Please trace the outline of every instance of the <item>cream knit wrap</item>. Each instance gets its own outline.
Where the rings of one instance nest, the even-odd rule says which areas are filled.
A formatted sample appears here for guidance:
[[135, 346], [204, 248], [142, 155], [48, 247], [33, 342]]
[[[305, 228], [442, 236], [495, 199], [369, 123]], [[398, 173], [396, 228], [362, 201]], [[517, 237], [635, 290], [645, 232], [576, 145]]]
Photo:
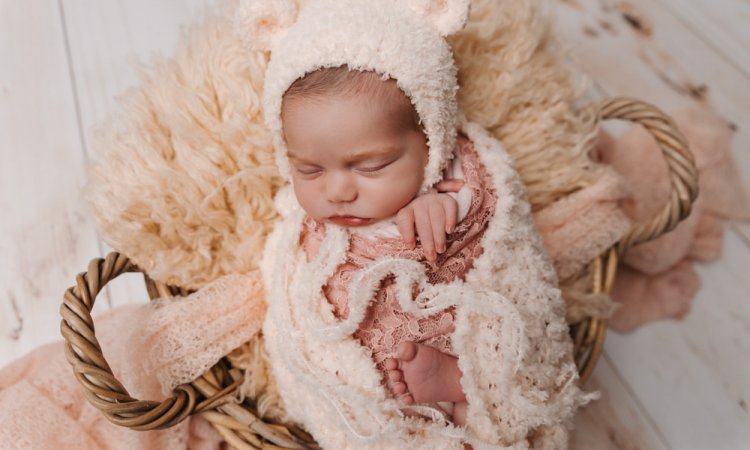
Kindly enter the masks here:
[[[308, 262], [299, 242], [305, 213], [287, 188], [277, 196], [277, 206], [283, 217], [267, 240], [261, 265], [269, 308], [264, 325], [264, 336], [271, 366], [288, 416], [308, 429], [325, 449], [462, 448], [465, 441], [479, 448], [565, 448], [568, 424], [575, 410], [589, 398], [580, 392], [562, 300], [554, 271], [533, 225], [523, 185], [501, 145], [479, 126], [463, 121], [461, 129], [474, 144], [480, 159], [490, 175], [499, 200], [481, 243], [483, 251], [463, 280], [429, 284], [423, 264], [403, 258], [384, 256], [361, 270], [348, 288], [349, 316], [341, 320], [335, 317], [322, 289], [337, 267], [345, 261], [351, 229], [330, 225], [317, 255]], [[290, 174], [280, 115], [283, 94], [294, 81], [317, 69], [346, 65], [355, 70], [369, 70], [394, 79], [416, 108], [427, 137], [429, 152], [422, 192], [439, 180], [454, 148], [458, 124], [456, 67], [445, 36], [463, 28], [469, 13], [468, 0], [313, 0], [300, 2], [247, 0], [239, 10], [234, 29], [254, 49], [271, 50], [265, 77], [263, 99], [265, 121], [271, 132], [280, 173], [289, 182]], [[462, 373], [461, 384], [469, 404], [466, 427], [456, 428], [426, 406], [413, 407], [425, 418], [406, 417], [398, 402], [387, 394], [368, 349], [353, 337], [381, 280], [394, 275], [398, 302], [403, 311], [422, 317], [447, 308], [456, 308], [455, 331], [450, 337]]]
[[[263, 330], [269, 358], [288, 417], [302, 424], [325, 449], [462, 449], [464, 441], [476, 448], [566, 448], [567, 430], [575, 410], [591, 398], [580, 391], [563, 304], [552, 267], [533, 224], [523, 185], [501, 145], [477, 124], [463, 123], [462, 130], [475, 145], [479, 159], [489, 172], [498, 200], [482, 241], [483, 254], [476, 258], [464, 281], [429, 284], [423, 264], [408, 259], [385, 255], [362, 269], [351, 283], [348, 294], [350, 313], [347, 318], [338, 320], [321, 289], [346, 257], [351, 229], [330, 225], [315, 257], [309, 262], [299, 243], [305, 214], [287, 188], [278, 197], [283, 218], [269, 237], [261, 264], [269, 307]], [[460, 381], [468, 402], [466, 427], [457, 428], [441, 419], [440, 414], [421, 406], [416, 410], [428, 419], [406, 417], [395, 399], [388, 395], [369, 351], [353, 336], [380, 282], [392, 274], [396, 279], [396, 295], [401, 309], [420, 318], [450, 307], [456, 308], [455, 330], [450, 337], [463, 376]], [[420, 289], [415, 299], [412, 289], [415, 285]]]

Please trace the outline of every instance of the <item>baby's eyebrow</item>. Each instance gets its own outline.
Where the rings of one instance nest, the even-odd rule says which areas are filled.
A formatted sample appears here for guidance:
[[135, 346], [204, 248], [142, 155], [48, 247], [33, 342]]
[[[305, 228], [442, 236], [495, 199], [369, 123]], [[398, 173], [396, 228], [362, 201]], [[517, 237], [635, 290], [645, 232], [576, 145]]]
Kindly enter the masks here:
[[347, 154], [347, 159], [354, 162], [386, 156], [390, 156], [400, 151], [400, 147], [395, 146], [386, 147], [370, 150], [359, 152], [355, 152]]
[[302, 163], [313, 164], [313, 162], [309, 161], [294, 154], [288, 151], [287, 156], [289, 160], [292, 160]]

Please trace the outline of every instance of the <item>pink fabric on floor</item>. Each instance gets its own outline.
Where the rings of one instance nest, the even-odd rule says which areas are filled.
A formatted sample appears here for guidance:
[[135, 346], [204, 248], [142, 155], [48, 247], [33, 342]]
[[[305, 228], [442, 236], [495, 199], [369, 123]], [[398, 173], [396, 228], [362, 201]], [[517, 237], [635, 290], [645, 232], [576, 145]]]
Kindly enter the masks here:
[[701, 284], [699, 276], [695, 271], [691, 261], [684, 259], [662, 274], [650, 276], [645, 275], [625, 265], [620, 265], [611, 295], [623, 306], [615, 311], [613, 317], [609, 321], [609, 326], [618, 331], [630, 331], [650, 321], [661, 318], [682, 318], [690, 309], [690, 305]]
[[[686, 137], [694, 155], [699, 174], [699, 196], [689, 217], [672, 231], [655, 240], [638, 246], [629, 252], [620, 268], [612, 298], [621, 304], [609, 323], [613, 329], [627, 331], [654, 320], [665, 318], [680, 318], [689, 310], [691, 301], [699, 287], [699, 279], [692, 266], [694, 261], [712, 261], [720, 256], [724, 220], [750, 220], [750, 199], [742, 184], [730, 152], [731, 130], [726, 122], [708, 109], [693, 108], [675, 114], [675, 121]], [[646, 220], [658, 212], [668, 199], [670, 184], [667, 166], [653, 138], [643, 129], [635, 128], [616, 140], [605, 140], [599, 150], [604, 162], [612, 165], [627, 181], [632, 198], [624, 204], [625, 212], [636, 222]]]
[[[230, 276], [218, 280], [191, 296], [137, 305], [126, 305], [99, 315], [95, 320], [97, 335], [106, 357], [116, 376], [136, 399], [163, 400], [174, 386], [197, 377], [222, 357], [257, 333], [266, 309], [259, 277], [255, 274], [246, 277]], [[9, 450], [44, 449], [128, 450], [132, 449], [177, 450], [205, 450], [221, 448], [221, 438], [202, 418], [193, 417], [170, 429], [148, 432], [138, 432], [112, 424], [88, 402], [64, 355], [63, 344], [59, 342], [40, 347], [0, 371], [0, 448]]]
[[591, 185], [557, 201], [534, 214], [534, 220], [544, 240], [545, 246], [549, 252], [559, 278], [565, 280], [577, 274], [596, 257], [616, 243], [631, 228], [631, 221], [622, 211], [620, 203], [625, 198], [626, 192], [623, 179], [612, 169], [603, 170], [599, 179]]

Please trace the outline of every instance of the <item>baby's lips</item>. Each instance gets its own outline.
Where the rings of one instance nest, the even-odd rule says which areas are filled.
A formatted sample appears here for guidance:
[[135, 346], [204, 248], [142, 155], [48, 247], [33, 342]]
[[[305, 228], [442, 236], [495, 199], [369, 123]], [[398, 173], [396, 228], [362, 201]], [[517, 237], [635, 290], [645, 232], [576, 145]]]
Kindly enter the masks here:
[[328, 217], [328, 221], [344, 227], [358, 227], [368, 225], [374, 220], [367, 218], [363, 218], [352, 216], [332, 216]]

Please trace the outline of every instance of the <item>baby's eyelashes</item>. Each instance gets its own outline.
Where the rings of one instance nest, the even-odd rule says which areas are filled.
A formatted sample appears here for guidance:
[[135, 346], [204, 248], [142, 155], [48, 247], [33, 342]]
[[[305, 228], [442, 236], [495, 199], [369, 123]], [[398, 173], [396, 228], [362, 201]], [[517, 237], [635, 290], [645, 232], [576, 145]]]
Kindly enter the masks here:
[[354, 167], [356, 171], [367, 174], [376, 174], [382, 172], [386, 168], [392, 164], [396, 160], [387, 160], [389, 161], [370, 162], [366, 164], [361, 164]]
[[309, 176], [316, 175], [322, 173], [322, 168], [314, 166], [295, 166], [295, 170], [300, 174], [302, 175]]
[[360, 174], [364, 176], [374, 176], [379, 175], [389, 170], [398, 160], [398, 158], [393, 159], [374, 161], [354, 166], [354, 170]]

